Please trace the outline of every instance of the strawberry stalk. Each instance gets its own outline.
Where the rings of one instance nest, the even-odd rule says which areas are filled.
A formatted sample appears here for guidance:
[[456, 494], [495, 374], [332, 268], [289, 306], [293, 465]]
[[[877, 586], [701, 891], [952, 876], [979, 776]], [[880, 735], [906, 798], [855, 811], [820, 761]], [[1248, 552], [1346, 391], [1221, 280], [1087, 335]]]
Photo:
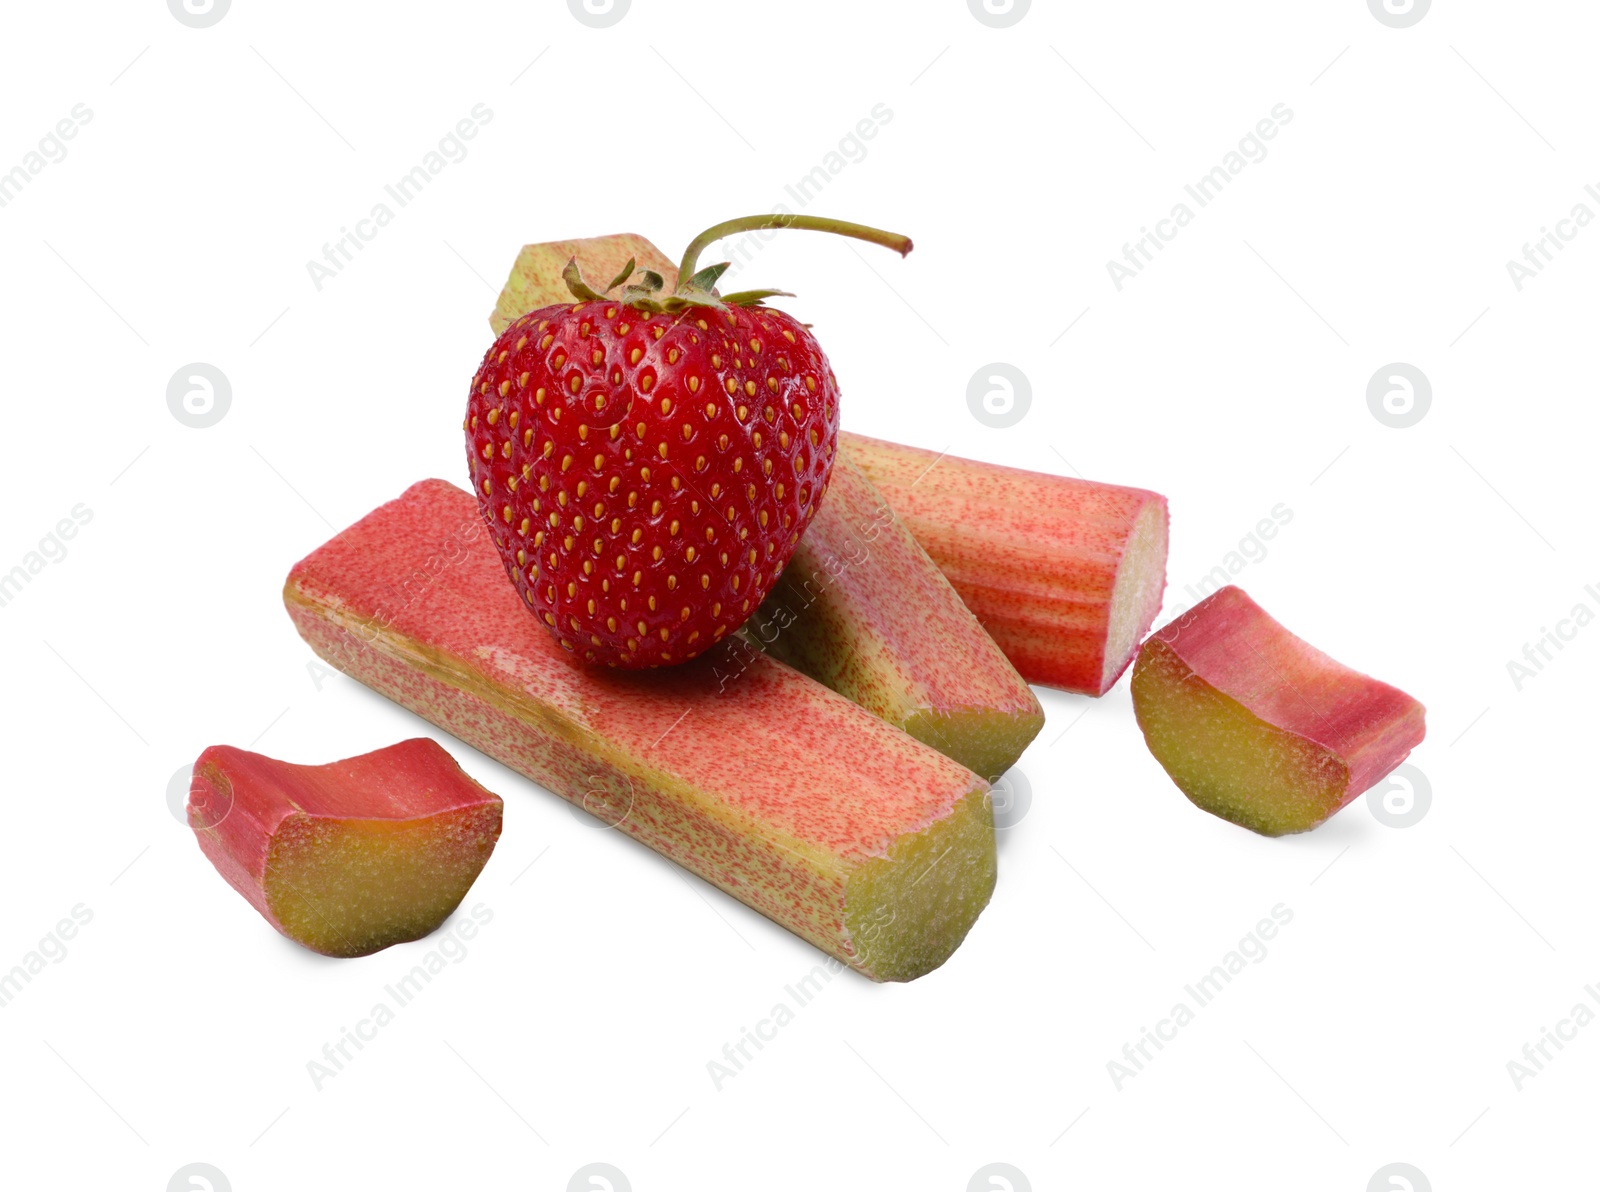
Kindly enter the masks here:
[[779, 213], [736, 218], [715, 225], [698, 235], [687, 248], [679, 266], [680, 283], [695, 276], [695, 267], [702, 252], [711, 244], [726, 237], [744, 232], [780, 228], [827, 232], [858, 239], [893, 249], [903, 257], [913, 249], [913, 243], [910, 237], [846, 221], [822, 217]]
[[795, 295], [779, 289], [753, 289], [722, 296], [715, 291], [716, 283], [732, 264], [726, 261], [697, 269], [699, 257], [708, 246], [726, 237], [744, 232], [780, 228], [827, 232], [889, 247], [904, 256], [913, 249], [913, 241], [904, 235], [832, 218], [777, 213], [743, 217], [719, 223], [699, 234], [688, 246], [678, 268], [675, 288], [663, 298], [666, 282], [661, 272], [647, 268], [638, 271], [639, 282], [625, 285], [635, 274], [636, 259], [631, 256], [613, 281], [601, 291], [587, 284], [574, 252], [560, 275], [570, 293], [581, 302], [599, 301], [620, 286], [622, 304], [646, 313], [676, 312], [689, 307], [715, 308], [761, 306], [768, 297]]

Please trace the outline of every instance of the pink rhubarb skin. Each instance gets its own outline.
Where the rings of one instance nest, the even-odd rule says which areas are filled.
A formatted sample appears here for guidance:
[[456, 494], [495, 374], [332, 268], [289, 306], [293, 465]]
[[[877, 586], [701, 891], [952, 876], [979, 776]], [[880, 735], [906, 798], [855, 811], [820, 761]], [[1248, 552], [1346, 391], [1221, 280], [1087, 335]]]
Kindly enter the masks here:
[[938, 966], [954, 951], [989, 898], [995, 875], [994, 834], [986, 784], [968, 770], [774, 659], [728, 642], [689, 664], [648, 673], [601, 672], [574, 664], [526, 611], [506, 577], [471, 494], [438, 480], [420, 482], [296, 564], [285, 586], [285, 602], [299, 631], [320, 656], [380, 692], [648, 845], [875, 980], [910, 980]]
[[1223, 588], [1150, 637], [1141, 650], [1131, 685], [1135, 710], [1151, 751], [1188, 797], [1203, 809], [1267, 835], [1304, 831], [1319, 825], [1394, 769], [1425, 736], [1425, 707], [1404, 692], [1342, 665], [1283, 628], [1238, 587]]
[[502, 800], [473, 781], [436, 742], [421, 737], [328, 765], [298, 765], [228, 746], [209, 746], [195, 763], [187, 814], [201, 848], [222, 876], [279, 932], [314, 951], [337, 957], [358, 957], [430, 934], [456, 909], [492, 852], [501, 830]]
[[840, 434], [841, 457], [858, 464], [1026, 681], [1095, 696], [1109, 690], [1127, 666], [1158, 611], [1165, 582], [1168, 513], [1165, 498], [1152, 492], [980, 463], [845, 432]]

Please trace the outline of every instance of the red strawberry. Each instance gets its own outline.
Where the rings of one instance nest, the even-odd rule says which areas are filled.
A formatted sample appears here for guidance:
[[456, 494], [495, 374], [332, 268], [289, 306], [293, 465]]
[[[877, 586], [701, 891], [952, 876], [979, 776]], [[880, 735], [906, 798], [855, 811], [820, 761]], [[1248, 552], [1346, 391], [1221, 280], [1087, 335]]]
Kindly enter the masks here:
[[[909, 251], [909, 239], [836, 221], [781, 215], [731, 221], [704, 232], [686, 251], [677, 292], [663, 298], [661, 276], [649, 272], [614, 299], [591, 290], [571, 262], [565, 276], [579, 303], [535, 310], [512, 323], [491, 347], [473, 380], [464, 426], [476, 494], [512, 583], [562, 646], [589, 662], [635, 668], [682, 662], [739, 628], [777, 580], [827, 489], [839, 427], [838, 385], [820, 345], [801, 322], [760, 302], [780, 291], [752, 291], [721, 297], [712, 289], [727, 264], [693, 272], [700, 249], [723, 236], [754, 228], [789, 227], [834, 231]], [[631, 261], [607, 293], [629, 280]]]

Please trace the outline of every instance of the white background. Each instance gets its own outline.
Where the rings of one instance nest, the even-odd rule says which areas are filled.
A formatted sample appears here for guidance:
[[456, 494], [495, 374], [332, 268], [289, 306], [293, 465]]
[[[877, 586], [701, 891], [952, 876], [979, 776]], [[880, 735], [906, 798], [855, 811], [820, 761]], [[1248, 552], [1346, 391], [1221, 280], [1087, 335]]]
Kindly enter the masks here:
[[[161, 1191], [186, 1163], [212, 1163], [233, 1189], [562, 1188], [588, 1162], [612, 1163], [635, 1189], [964, 1188], [985, 1163], [1011, 1163], [1032, 1187], [1362, 1190], [1386, 1163], [1412, 1163], [1437, 1190], [1568, 1186], [1591, 1159], [1600, 1027], [1587, 1027], [1519, 1090], [1506, 1067], [1600, 982], [1594, 923], [1594, 667], [1600, 628], [1587, 627], [1519, 691], [1506, 665], [1600, 584], [1593, 529], [1595, 227], [1518, 292], [1505, 266], [1598, 185], [1592, 5], [1456, 0], [1403, 30], [1381, 24], [1364, 3], [1036, 4], [1017, 25], [986, 28], [961, 4], [635, 2], [613, 28], [587, 28], [556, 1], [438, 6], [241, 0], [212, 28], [186, 28], [159, 1], [8, 5], [0, 45], [0, 171], [12, 168], [80, 102], [93, 119], [0, 213], [0, 313], [7, 381], [0, 572], [19, 564], [76, 504], [93, 518], [0, 613], [9, 778], [0, 859], [0, 969], [20, 962], [78, 903], [94, 918], [0, 1013], [7, 1186]], [[471, 773], [506, 798], [505, 836], [468, 900], [493, 912], [469, 950], [319, 1092], [306, 1067], [433, 945], [332, 962], [282, 941], [219, 878], [165, 805], [168, 778], [210, 742], [320, 763], [433, 729], [343, 677], [317, 679], [278, 597], [291, 563], [417, 478], [465, 476], [459, 417], [498, 286], [523, 242], [637, 230], [674, 255], [704, 225], [771, 207], [880, 104], [893, 116], [806, 209], [911, 233], [911, 257], [795, 232], [772, 240], [740, 280], [795, 290], [841, 378], [847, 428], [999, 462], [1155, 488], [1172, 499], [1168, 617], [1278, 503], [1293, 519], [1237, 580], [1294, 631], [1425, 701], [1430, 735], [1412, 757], [1434, 800], [1415, 827], [1387, 828], [1363, 799], [1305, 837], [1264, 840], [1194, 810], [1143, 749], [1124, 682], [1101, 701], [1041, 691], [1049, 723], [1022, 761], [1033, 804], [1004, 838], [994, 901], [945, 967], [909, 986], [839, 976], [720, 1091], [706, 1067], [823, 958], [796, 938], [441, 733]], [[1119, 1092], [1106, 1067], [1279, 902], [1294, 914], [1269, 949]], [[1119, 292], [1106, 266], [1281, 102], [1294, 118], [1234, 182]], [[438, 178], [319, 292], [306, 267], [481, 102], [494, 118]], [[968, 378], [998, 360], [1031, 378], [1032, 409], [1010, 430], [981, 426], [965, 403]], [[167, 381], [189, 362], [214, 364], [233, 386], [224, 420], [193, 430], [168, 412]], [[1368, 410], [1368, 380], [1391, 361], [1414, 364], [1434, 388], [1425, 418], [1394, 430]]]

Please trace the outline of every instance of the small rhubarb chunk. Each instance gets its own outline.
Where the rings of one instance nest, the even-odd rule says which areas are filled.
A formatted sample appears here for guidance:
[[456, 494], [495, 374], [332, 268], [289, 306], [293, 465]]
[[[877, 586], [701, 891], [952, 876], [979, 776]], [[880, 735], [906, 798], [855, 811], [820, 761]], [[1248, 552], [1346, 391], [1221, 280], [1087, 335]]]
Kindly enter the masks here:
[[502, 800], [473, 781], [435, 741], [421, 737], [328, 765], [297, 765], [229, 746], [209, 746], [195, 763], [187, 814], [201, 848], [222, 876], [280, 933], [315, 952], [334, 957], [359, 957], [431, 934], [455, 910], [491, 855], [502, 828]]
[[842, 455], [836, 462], [823, 503], [780, 580], [743, 633], [770, 653], [991, 781], [1008, 771], [1045, 723], [1037, 698], [927, 555], [858, 468]]
[[1124, 672], [1160, 607], [1165, 580], [1168, 520], [1166, 498], [1145, 490], [996, 466], [843, 432], [840, 451], [863, 470], [1027, 682], [1098, 696], [1105, 693]]
[[1264, 835], [1277, 836], [1315, 828], [1394, 769], [1424, 737], [1424, 706], [1404, 692], [1342, 665], [1283, 628], [1238, 587], [1223, 588], [1151, 636], [1142, 646], [1131, 682], [1134, 710], [1150, 751], [1183, 793], [1203, 810]]

